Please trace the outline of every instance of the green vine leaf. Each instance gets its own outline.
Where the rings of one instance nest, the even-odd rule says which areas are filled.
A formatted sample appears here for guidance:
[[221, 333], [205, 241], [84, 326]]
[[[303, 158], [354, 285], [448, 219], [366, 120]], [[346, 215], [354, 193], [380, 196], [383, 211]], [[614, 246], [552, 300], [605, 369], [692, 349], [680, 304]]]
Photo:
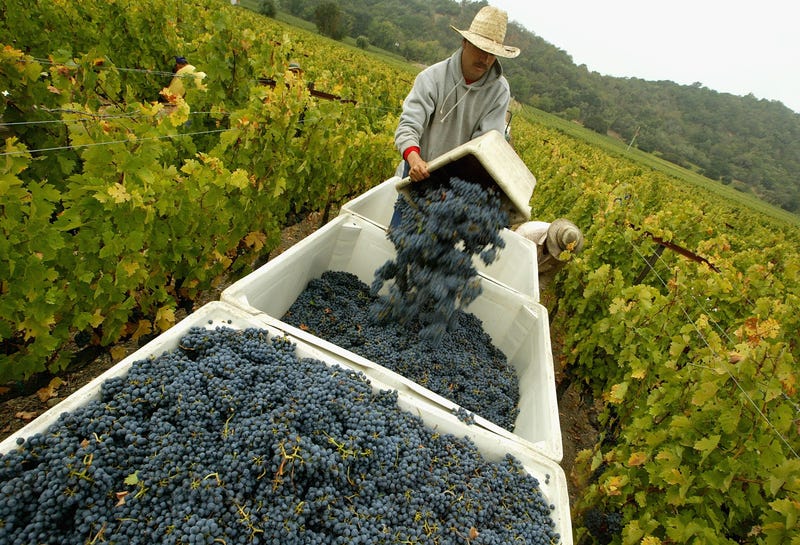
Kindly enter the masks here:
[[125, 485], [134, 486], [139, 485], [140, 481], [138, 474], [138, 470], [133, 473], [128, 475], [124, 480]]

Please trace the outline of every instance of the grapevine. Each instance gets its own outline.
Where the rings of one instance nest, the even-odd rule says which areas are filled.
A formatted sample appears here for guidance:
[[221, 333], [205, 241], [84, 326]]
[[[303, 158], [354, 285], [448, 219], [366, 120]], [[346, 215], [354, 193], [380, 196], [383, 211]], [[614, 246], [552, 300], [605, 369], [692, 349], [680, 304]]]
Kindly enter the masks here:
[[[320, 52], [333, 46], [329, 40], [212, 0], [195, 0], [178, 6], [150, 0], [131, 2], [86, 0], [74, 5], [65, 2], [29, 4], [9, 0], [0, 23], [0, 109], [4, 159], [0, 236], [5, 241], [0, 271], [6, 280], [0, 298], [4, 311], [0, 320], [0, 382], [25, 381], [40, 373], [59, 373], [72, 363], [71, 341], [104, 346], [159, 333], [174, 325], [178, 308], [192, 308], [194, 300], [227, 278], [241, 275], [277, 247], [280, 230], [298, 214], [330, 209], [384, 179], [394, 160], [389, 127], [394, 124], [393, 106], [400, 98], [395, 71], [361, 60], [362, 52], [347, 50], [334, 71]], [[171, 104], [159, 103], [159, 91], [169, 83], [174, 55], [183, 54], [208, 75], [203, 87], [189, 86], [184, 100]], [[310, 96], [309, 83], [353, 101], [327, 101]], [[291, 58], [302, 58], [308, 81], [295, 78], [286, 69]], [[274, 89], [259, 83], [266, 77], [276, 80]]]
[[[797, 332], [800, 297], [797, 262], [800, 237], [795, 225], [742, 208], [712, 192], [683, 183], [540, 126], [524, 123], [524, 116], [516, 116], [515, 142], [539, 142], [520, 151], [525, 162], [538, 175], [537, 196], [532, 203], [537, 217], [570, 217], [585, 231], [587, 246], [582, 254], [554, 279], [550, 301], [552, 330], [560, 333], [564, 368], [571, 379], [604, 407], [599, 417], [603, 432], [599, 444], [579, 454], [576, 467], [587, 485], [573, 506], [573, 520], [585, 524], [576, 534], [615, 544], [664, 543], [765, 544], [792, 543], [800, 538], [795, 521], [800, 512], [796, 483], [800, 475], [797, 421], [800, 414], [796, 374], [798, 355]], [[677, 244], [713, 264], [714, 268], [658, 247], [654, 237]], [[614, 513], [613, 526], [600, 518]], [[617, 532], [598, 532], [602, 525]]]

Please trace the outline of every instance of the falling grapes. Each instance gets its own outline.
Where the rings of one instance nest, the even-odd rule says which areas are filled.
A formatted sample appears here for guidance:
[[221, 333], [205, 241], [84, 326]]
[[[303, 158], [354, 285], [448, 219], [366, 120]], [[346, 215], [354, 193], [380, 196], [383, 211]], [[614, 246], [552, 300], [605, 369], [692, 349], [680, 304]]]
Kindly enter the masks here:
[[455, 328], [457, 320], [456, 311], [474, 301], [482, 293], [472, 258], [477, 255], [487, 266], [496, 260], [498, 250], [504, 248], [505, 243], [500, 234], [508, 222], [508, 213], [502, 210], [500, 197], [493, 188], [454, 177], [445, 185], [429, 184], [418, 190], [410, 191], [407, 198], [400, 196], [396, 205], [401, 218], [399, 225], [389, 229], [388, 235], [396, 250], [396, 259], [388, 261], [376, 271], [371, 293], [377, 294], [389, 280], [388, 294], [380, 297], [373, 307], [371, 317], [380, 323], [395, 322], [403, 325], [418, 322], [421, 326], [419, 337], [437, 344], [447, 332]]

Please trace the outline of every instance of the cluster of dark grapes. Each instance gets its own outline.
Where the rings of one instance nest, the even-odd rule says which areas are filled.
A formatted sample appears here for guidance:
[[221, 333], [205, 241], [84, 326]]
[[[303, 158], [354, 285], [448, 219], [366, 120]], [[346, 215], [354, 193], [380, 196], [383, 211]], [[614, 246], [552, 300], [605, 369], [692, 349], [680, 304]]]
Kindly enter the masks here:
[[398, 322], [376, 323], [369, 318], [375, 299], [368, 286], [351, 273], [340, 271], [326, 271], [318, 278], [312, 280], [283, 316], [282, 320], [398, 373], [413, 381], [512, 432], [519, 412], [519, 379], [504, 354], [493, 345], [480, 320], [472, 314], [459, 310], [453, 315], [456, 320], [455, 328], [436, 343], [419, 338], [417, 334], [422, 326], [418, 323], [402, 324]]
[[620, 534], [622, 530], [622, 515], [618, 512], [604, 512], [593, 507], [584, 514], [584, 525], [597, 544], [602, 545], [607, 545], [612, 541], [613, 537]]
[[498, 250], [506, 246], [500, 234], [502, 229], [508, 222], [508, 213], [502, 210], [500, 195], [492, 188], [453, 177], [446, 185], [431, 184], [410, 192], [408, 197], [399, 196], [395, 207], [400, 215], [400, 223], [388, 230], [388, 236], [396, 250], [396, 259], [388, 261], [376, 271], [371, 292], [376, 295], [389, 280], [388, 294], [380, 297], [373, 307], [372, 318], [381, 322], [396, 322], [403, 324], [418, 322], [422, 325], [418, 336], [434, 343], [439, 342], [447, 331], [452, 331], [456, 325], [456, 311], [474, 301], [482, 291], [472, 259], [476, 254], [487, 266], [496, 260]]
[[462, 407], [459, 407], [451, 412], [461, 421], [469, 425], [473, 425], [475, 422], [474, 413], [470, 413]]
[[558, 541], [551, 509], [537, 482], [514, 457], [488, 462], [469, 440], [427, 429], [420, 418], [398, 409], [396, 391], [375, 391], [362, 374], [316, 360], [296, 358], [294, 346], [285, 338], [269, 338], [263, 329], [193, 328], [171, 352], [134, 363], [126, 377], [109, 379], [102, 387], [100, 398], [73, 412], [62, 414], [47, 432], [30, 437], [16, 449], [0, 456], [0, 544], [218, 544], [233, 545], [279, 543], [288, 545], [436, 543], [443, 544], [550, 544]]

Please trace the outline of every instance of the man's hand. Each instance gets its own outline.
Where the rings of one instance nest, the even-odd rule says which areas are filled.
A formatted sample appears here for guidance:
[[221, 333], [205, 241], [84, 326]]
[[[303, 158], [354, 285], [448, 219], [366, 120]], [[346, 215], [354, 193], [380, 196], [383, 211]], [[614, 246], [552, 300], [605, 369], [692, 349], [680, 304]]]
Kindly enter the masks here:
[[408, 162], [410, 167], [409, 174], [410, 179], [415, 182], [423, 180], [429, 177], [428, 164], [421, 157], [418, 152], [414, 151], [408, 154], [406, 159]]

